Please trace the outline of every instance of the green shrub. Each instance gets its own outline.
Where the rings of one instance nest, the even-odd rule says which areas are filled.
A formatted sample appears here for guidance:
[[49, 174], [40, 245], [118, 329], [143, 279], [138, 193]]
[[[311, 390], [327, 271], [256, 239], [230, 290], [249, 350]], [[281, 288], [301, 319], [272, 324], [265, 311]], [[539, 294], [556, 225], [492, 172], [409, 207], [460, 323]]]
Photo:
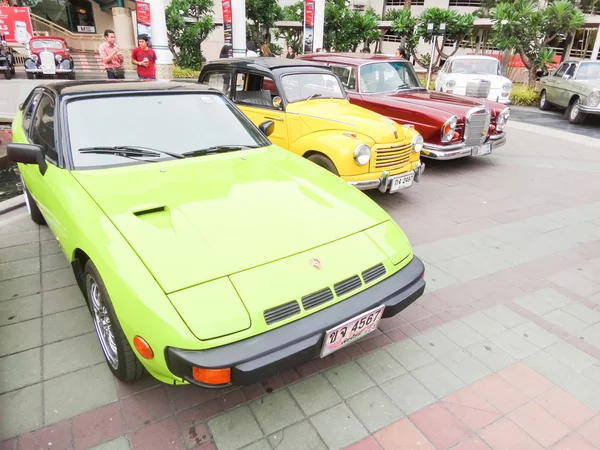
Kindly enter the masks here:
[[198, 70], [192, 69], [182, 68], [176, 65], [175, 65], [173, 69], [173, 77], [176, 78], [189, 78], [198, 79], [198, 78], [200, 71]]
[[539, 94], [535, 90], [530, 88], [524, 84], [514, 84], [511, 91], [510, 98], [512, 105], [521, 106], [536, 106], [539, 102]]

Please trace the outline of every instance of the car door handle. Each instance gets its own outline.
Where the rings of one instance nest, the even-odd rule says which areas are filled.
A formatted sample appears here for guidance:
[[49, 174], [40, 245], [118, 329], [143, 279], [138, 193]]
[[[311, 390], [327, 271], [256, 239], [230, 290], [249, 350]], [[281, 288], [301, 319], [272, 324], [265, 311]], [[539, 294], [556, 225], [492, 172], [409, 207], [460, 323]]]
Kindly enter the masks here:
[[284, 119], [280, 117], [273, 117], [265, 116], [264, 118], [266, 119], [278, 121], [283, 121]]

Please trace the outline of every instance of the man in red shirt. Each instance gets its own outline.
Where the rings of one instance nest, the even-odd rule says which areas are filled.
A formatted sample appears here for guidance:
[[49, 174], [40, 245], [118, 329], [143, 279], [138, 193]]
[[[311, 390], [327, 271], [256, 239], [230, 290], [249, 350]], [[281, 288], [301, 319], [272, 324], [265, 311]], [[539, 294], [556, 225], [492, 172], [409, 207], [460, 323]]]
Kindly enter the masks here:
[[137, 66], [137, 72], [140, 79], [145, 80], [156, 80], [156, 62], [157, 56], [153, 49], [148, 46], [148, 35], [140, 35], [138, 38], [138, 47], [132, 50], [132, 63]]

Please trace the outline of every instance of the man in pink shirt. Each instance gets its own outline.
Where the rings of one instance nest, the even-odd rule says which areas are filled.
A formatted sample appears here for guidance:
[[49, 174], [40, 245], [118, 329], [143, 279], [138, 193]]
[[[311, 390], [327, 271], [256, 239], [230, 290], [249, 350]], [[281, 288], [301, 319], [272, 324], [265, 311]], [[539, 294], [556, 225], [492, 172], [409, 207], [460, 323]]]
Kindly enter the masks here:
[[102, 62], [107, 73], [108, 79], [124, 79], [123, 58], [121, 50], [115, 43], [116, 38], [113, 30], [107, 29], [104, 33], [105, 42], [99, 46], [99, 52]]

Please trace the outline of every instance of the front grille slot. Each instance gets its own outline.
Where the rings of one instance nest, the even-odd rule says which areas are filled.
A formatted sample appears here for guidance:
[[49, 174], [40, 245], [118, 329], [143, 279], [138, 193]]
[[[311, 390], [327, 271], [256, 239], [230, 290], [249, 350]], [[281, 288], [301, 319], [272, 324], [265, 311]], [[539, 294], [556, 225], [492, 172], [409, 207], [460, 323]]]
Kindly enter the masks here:
[[382, 276], [386, 273], [386, 269], [384, 265], [383, 264], [379, 264], [375, 266], [362, 272], [362, 277], [365, 283], [368, 283]]
[[294, 300], [285, 304], [264, 311], [264, 318], [267, 325], [269, 325], [274, 323], [285, 319], [300, 313], [300, 308], [298, 302]]
[[475, 80], [467, 82], [466, 92], [466, 96], [469, 96], [479, 98], [487, 98], [489, 94], [491, 87], [491, 82], [488, 80]]
[[374, 154], [375, 152], [374, 165], [374, 169], [389, 168], [396, 166], [399, 167], [408, 163], [410, 159], [411, 147], [411, 143], [406, 145], [396, 146], [374, 146]]
[[337, 296], [342, 296], [362, 286], [362, 282], [358, 276], [359, 275], [355, 275], [347, 279], [337, 283], [334, 285], [334, 289]]
[[465, 127], [465, 142], [467, 146], [481, 145], [485, 140], [489, 131], [490, 119], [490, 113], [485, 109], [477, 109], [469, 116], [467, 116], [467, 123]]
[[302, 297], [302, 307], [306, 310], [316, 307], [333, 299], [333, 294], [330, 288], [324, 288], [324, 289]]

